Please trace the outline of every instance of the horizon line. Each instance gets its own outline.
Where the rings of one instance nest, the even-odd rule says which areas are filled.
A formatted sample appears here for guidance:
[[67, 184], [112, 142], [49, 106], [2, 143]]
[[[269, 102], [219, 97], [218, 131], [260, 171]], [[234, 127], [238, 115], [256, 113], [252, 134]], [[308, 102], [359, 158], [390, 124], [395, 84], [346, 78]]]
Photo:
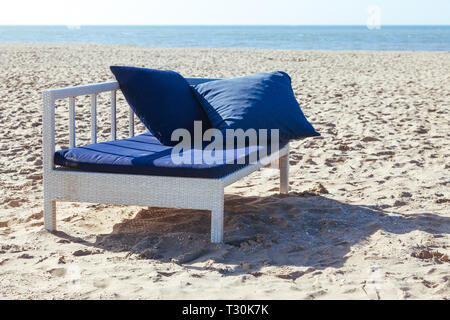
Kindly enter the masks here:
[[[291, 24], [153, 24], [155, 25], [149, 24], [0, 24], [0, 27], [56, 27], [77, 26], [94, 27], [98, 26], [107, 27], [111, 26], [112, 27], [366, 27], [366, 24], [297, 24], [299, 25]], [[398, 27], [419, 26], [424, 27], [428, 26], [433, 27], [448, 27], [450, 24], [381, 24], [381, 27]]]

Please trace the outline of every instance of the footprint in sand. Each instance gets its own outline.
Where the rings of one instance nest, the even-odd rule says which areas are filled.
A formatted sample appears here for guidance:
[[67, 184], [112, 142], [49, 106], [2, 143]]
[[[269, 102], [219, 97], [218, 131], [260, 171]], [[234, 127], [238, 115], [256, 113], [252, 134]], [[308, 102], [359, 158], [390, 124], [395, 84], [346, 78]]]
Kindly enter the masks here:
[[307, 271], [296, 271], [288, 274], [277, 274], [276, 277], [287, 280], [291, 280], [295, 281], [298, 278], [302, 276], [307, 273], [309, 272]]
[[203, 255], [207, 253], [207, 250], [206, 250], [202, 248], [202, 249], [195, 250], [187, 253], [185, 253], [171, 260], [175, 263], [178, 264], [183, 264], [191, 262], [199, 258]]
[[67, 273], [67, 272], [66, 268], [54, 268], [47, 271], [48, 272], [53, 276], [56, 277], [64, 277]]
[[72, 253], [74, 257], [75, 256], [84, 256], [96, 254], [101, 254], [102, 252], [98, 250], [82, 249], [78, 250], [77, 250]]
[[321, 290], [311, 293], [309, 293], [306, 297], [307, 300], [312, 300], [317, 298], [326, 294], [328, 292], [325, 290]]
[[361, 141], [366, 142], [380, 141], [380, 140], [374, 137], [366, 136], [368, 137], [363, 137], [365, 138], [361, 139]]
[[104, 289], [109, 286], [109, 281], [105, 279], [97, 279], [93, 281], [93, 286], [100, 289]]
[[21, 205], [21, 201], [17, 199], [9, 199], [9, 200], [7, 199], [6, 201], [8, 206], [11, 207], [15, 208], [20, 206]]
[[24, 222], [29, 222], [33, 220], [41, 220], [43, 217], [43, 212], [42, 210], [40, 211], [32, 214], [25, 219]]

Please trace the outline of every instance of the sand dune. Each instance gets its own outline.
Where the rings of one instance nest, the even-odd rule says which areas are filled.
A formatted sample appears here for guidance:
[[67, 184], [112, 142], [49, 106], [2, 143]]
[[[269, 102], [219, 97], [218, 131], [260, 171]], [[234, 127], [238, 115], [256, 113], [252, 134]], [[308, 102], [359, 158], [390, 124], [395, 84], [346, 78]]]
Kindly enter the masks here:
[[[0, 138], [0, 298], [139, 299], [225, 298], [312, 299], [450, 299], [450, 174], [450, 54], [425, 52], [365, 52], [208, 49], [174, 49], [86, 44], [0, 44]], [[265, 71], [284, 70], [291, 75], [295, 92], [305, 114], [323, 136], [291, 143], [290, 195], [278, 195], [278, 170], [262, 169], [227, 188], [225, 200], [225, 244], [209, 243], [210, 214], [202, 211], [77, 203], [58, 203], [58, 232], [51, 234], [43, 230], [42, 207], [41, 91], [45, 89], [113, 80], [108, 68], [112, 64], [175, 70], [188, 77], [230, 77]], [[89, 103], [87, 98], [77, 100], [78, 144], [89, 143]], [[56, 114], [58, 149], [68, 146], [68, 108], [65, 102], [59, 104]], [[109, 138], [108, 95], [99, 95], [99, 141]], [[127, 105], [119, 94], [119, 138], [127, 136]], [[137, 132], [145, 130], [139, 123]]]

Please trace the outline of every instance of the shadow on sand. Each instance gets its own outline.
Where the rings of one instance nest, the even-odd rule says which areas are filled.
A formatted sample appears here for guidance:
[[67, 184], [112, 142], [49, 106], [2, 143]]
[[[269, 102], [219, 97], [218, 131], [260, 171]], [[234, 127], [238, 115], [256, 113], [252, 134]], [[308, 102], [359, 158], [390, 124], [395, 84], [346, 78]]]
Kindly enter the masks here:
[[339, 268], [345, 263], [347, 255], [353, 246], [361, 244], [376, 232], [403, 234], [418, 230], [437, 236], [450, 233], [450, 219], [430, 213], [419, 213], [405, 214], [381, 209], [380, 207], [348, 204], [319, 195], [307, 193], [286, 195], [273, 195], [265, 197], [245, 197], [234, 195], [225, 195], [225, 244], [213, 244], [209, 243], [210, 215], [207, 211], [176, 209], [148, 208], [140, 210], [134, 218], [126, 219], [115, 225], [112, 233], [99, 235], [94, 243], [60, 232], [54, 233], [59, 237], [88, 246], [115, 252], [130, 252], [130, 259], [154, 259], [164, 262], [174, 262], [192, 269], [202, 269], [206, 267], [224, 274], [250, 273], [257, 275], [260, 268], [264, 266], [295, 266], [322, 269], [329, 267]]

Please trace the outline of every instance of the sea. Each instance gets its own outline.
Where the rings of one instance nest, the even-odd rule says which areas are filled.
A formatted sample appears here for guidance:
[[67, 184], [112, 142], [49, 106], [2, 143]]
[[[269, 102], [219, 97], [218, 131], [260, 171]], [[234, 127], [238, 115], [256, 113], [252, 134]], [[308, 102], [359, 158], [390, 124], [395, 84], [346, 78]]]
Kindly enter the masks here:
[[156, 47], [227, 48], [284, 49], [315, 50], [381, 50], [404, 51], [450, 51], [450, 26], [380, 26], [376, 28], [370, 28], [366, 26], [74, 26], [0, 26], [0, 43], [11, 42], [78, 43], [128, 44], [132, 45]]

